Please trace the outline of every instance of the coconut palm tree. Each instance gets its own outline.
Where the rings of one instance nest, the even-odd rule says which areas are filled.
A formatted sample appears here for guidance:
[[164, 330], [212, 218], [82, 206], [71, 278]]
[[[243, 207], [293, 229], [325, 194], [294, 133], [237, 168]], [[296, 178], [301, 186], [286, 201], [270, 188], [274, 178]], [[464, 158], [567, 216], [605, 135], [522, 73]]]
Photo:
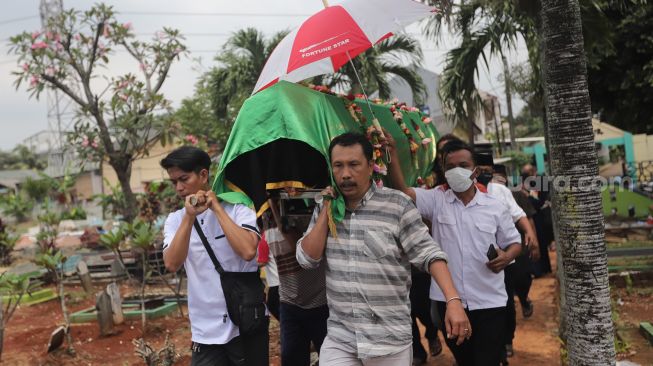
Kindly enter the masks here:
[[[538, 12], [541, 1], [487, 0], [472, 0], [456, 4], [441, 16], [430, 18], [423, 30], [424, 34], [436, 39], [444, 22], [462, 37], [460, 45], [449, 52], [442, 77], [441, 96], [446, 111], [454, 121], [468, 121], [480, 103], [477, 97], [475, 77], [478, 77], [478, 66], [481, 59], [488, 68], [488, 58], [495, 56], [503, 58], [506, 50], [514, 49], [518, 37], [522, 37], [525, 41], [528, 51], [529, 60], [534, 86], [542, 93], [540, 74], [540, 50], [541, 20]], [[584, 40], [590, 63], [613, 49], [611, 42], [611, 30], [605, 26], [609, 23], [602, 9], [622, 6], [628, 0], [607, 2], [596, 0], [580, 0]]]
[[[403, 34], [397, 34], [379, 43], [353, 59], [351, 63], [346, 64], [336, 73], [324, 75], [313, 78], [312, 82], [356, 94], [363, 91], [370, 93], [377, 91], [380, 97], [386, 99], [392, 95], [388, 81], [392, 75], [402, 78], [410, 87], [414, 96], [423, 96], [425, 88], [421, 78], [416, 71], [416, 67], [421, 64], [423, 56], [419, 42], [410, 36]], [[356, 71], [361, 79], [362, 86], [357, 82]]]
[[280, 32], [275, 34], [270, 38], [266, 39], [263, 33], [253, 28], [246, 28], [233, 33], [227, 41], [223, 51], [215, 57], [217, 65], [201, 76], [196, 83], [194, 95], [183, 100], [175, 115], [180, 122], [184, 134], [204, 138], [208, 144], [220, 149], [224, 147], [236, 116], [245, 99], [250, 96], [259, 75], [268, 57], [287, 32]]
[[563, 182], [563, 186], [554, 183], [552, 198], [556, 242], [561, 253], [564, 278], [565, 303], [562, 310], [566, 319], [566, 337], [569, 365], [610, 365], [615, 363], [615, 352], [607, 264], [607, 251], [604, 239], [604, 217], [602, 213], [600, 185], [587, 185], [598, 177], [598, 165], [591, 120], [591, 108], [587, 80], [586, 59], [583, 42], [580, 5], [577, 0], [542, 0], [541, 16], [542, 24], [542, 68], [547, 122], [545, 126], [550, 162], [551, 174]]
[[227, 40], [224, 51], [214, 59], [220, 64], [207, 74], [211, 91], [212, 104], [218, 118], [234, 118], [245, 99], [249, 97], [268, 58], [276, 46], [288, 32], [284, 31], [277, 33], [267, 40], [262, 32], [254, 28], [246, 28], [236, 32]]

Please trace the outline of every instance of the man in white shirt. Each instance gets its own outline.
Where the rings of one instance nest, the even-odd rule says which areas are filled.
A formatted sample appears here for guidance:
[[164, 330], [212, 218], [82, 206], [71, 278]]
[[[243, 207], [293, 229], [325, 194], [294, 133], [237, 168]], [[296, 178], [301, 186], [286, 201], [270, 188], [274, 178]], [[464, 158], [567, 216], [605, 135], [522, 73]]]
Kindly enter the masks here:
[[192, 366], [216, 365], [223, 366], [247, 365], [268, 366], [268, 336], [267, 321], [257, 330], [241, 337], [238, 328], [229, 317], [220, 278], [198, 234], [193, 226], [196, 219], [220, 263], [226, 272], [254, 272], [258, 270], [256, 259], [257, 245], [259, 238], [254, 211], [245, 206], [220, 203], [214, 193], [209, 188], [210, 157], [203, 151], [194, 147], [184, 146], [173, 151], [161, 161], [161, 166], [166, 169], [177, 194], [185, 199], [185, 207], [168, 215], [164, 227], [164, 263], [168, 271], [175, 272], [183, 265], [188, 278], [188, 305], [192, 337]]
[[[474, 332], [470, 340], [459, 345], [447, 340], [447, 344], [454, 355], [458, 366], [499, 365], [504, 347], [506, 295], [503, 270], [521, 251], [521, 239], [506, 208], [500, 201], [477, 188], [474, 181], [478, 173], [475, 167], [473, 149], [463, 142], [451, 141], [442, 148], [443, 163], [447, 184], [431, 190], [407, 187], [405, 183], [393, 137], [386, 135], [391, 155], [390, 178], [393, 186], [407, 194], [414, 200], [421, 215], [432, 223], [432, 237], [440, 244], [449, 258], [449, 265], [455, 286], [461, 296]], [[441, 317], [446, 315], [443, 294], [432, 284], [430, 298], [435, 301]], [[488, 261], [488, 253], [491, 246], [497, 257]]]
[[516, 226], [524, 235], [524, 246], [530, 251], [530, 255], [536, 262], [539, 258], [539, 249], [534, 226], [528, 218], [525, 212], [517, 203], [509, 188], [504, 184], [500, 184], [493, 181], [494, 169], [493, 158], [491, 154], [483, 153], [478, 153], [475, 155], [476, 167], [478, 172], [477, 181], [487, 187], [487, 193], [500, 200], [508, 210]]

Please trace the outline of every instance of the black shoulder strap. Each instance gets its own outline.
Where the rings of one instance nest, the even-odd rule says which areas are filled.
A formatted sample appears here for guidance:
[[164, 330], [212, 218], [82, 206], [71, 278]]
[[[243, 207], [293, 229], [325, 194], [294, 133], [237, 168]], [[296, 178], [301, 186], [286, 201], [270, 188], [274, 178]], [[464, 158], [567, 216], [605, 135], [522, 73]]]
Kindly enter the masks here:
[[215, 268], [220, 275], [224, 274], [224, 269], [223, 269], [209, 244], [207, 239], [201, 228], [201, 226], [196, 218], [194, 221], [194, 226], [197, 232], [200, 237], [205, 248], [208, 253], [210, 258], [213, 263]]

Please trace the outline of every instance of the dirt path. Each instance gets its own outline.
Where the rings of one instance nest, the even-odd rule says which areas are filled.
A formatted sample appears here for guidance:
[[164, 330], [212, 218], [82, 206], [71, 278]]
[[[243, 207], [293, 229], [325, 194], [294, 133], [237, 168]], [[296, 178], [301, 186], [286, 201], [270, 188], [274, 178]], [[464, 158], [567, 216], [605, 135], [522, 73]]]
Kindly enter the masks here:
[[[144, 364], [134, 353], [133, 339], [141, 337], [141, 321], [128, 321], [124, 324], [116, 327], [117, 335], [98, 339], [98, 326], [95, 322], [72, 325], [72, 333], [78, 357], [71, 358], [58, 351], [51, 355], [45, 354], [45, 348], [50, 333], [62, 320], [58, 302], [51, 301], [31, 307], [22, 306], [16, 313], [5, 332], [5, 340], [2, 364], [13, 365], [140, 365]], [[524, 320], [517, 304], [517, 331], [514, 343], [515, 355], [510, 361], [511, 365], [559, 365], [559, 345], [557, 341], [557, 331], [555, 293], [555, 279], [551, 276], [534, 281], [530, 296], [535, 306], [534, 316]], [[190, 330], [187, 318], [181, 318], [176, 312], [166, 316], [149, 322], [149, 330], [146, 339], [157, 350], [162, 346], [166, 332], [170, 334], [172, 341], [183, 358], [178, 364], [183, 365], [189, 363], [189, 348]], [[270, 360], [272, 365], [278, 365], [279, 343], [278, 324], [273, 321], [270, 332]], [[77, 311], [94, 305], [94, 296], [81, 297], [75, 296], [69, 303], [70, 311]], [[453, 365], [453, 359], [446, 347], [442, 354], [429, 360], [428, 365]], [[78, 294], [82, 291], [77, 286], [66, 290]], [[121, 293], [127, 293], [134, 290], [122, 285]], [[422, 339], [426, 348], [426, 340]]]
[[[542, 365], [553, 366], [560, 365], [560, 347], [557, 336], [557, 304], [555, 296], [556, 287], [554, 275], [548, 275], [542, 278], [534, 279], [529, 296], [534, 305], [534, 313], [531, 318], [524, 319], [521, 314], [521, 308], [517, 300], [517, 328], [513, 345], [515, 356], [509, 359], [510, 365]], [[426, 365], [433, 366], [446, 366], [454, 364], [454, 359], [445, 345], [443, 352], [438, 356], [429, 359]], [[427, 340], [422, 337], [422, 342], [425, 348], [428, 349]], [[550, 256], [555, 258], [555, 253], [551, 252]], [[438, 336], [442, 337], [440, 331]]]

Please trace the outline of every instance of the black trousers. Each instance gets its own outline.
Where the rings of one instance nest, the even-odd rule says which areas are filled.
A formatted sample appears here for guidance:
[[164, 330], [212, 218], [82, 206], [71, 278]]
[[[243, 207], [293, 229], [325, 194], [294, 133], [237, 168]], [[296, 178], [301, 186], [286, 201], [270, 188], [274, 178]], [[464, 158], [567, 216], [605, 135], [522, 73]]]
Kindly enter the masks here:
[[417, 324], [416, 319], [419, 319], [421, 323], [425, 326], [425, 337], [430, 341], [437, 338], [437, 329], [434, 322], [431, 317], [429, 295], [431, 280], [430, 274], [421, 272], [412, 274], [412, 282], [410, 290], [412, 332], [413, 344], [412, 342], [413, 353], [413, 357], [426, 360], [428, 355], [421, 342], [421, 338]]
[[520, 255], [515, 260], [515, 262], [504, 269], [504, 281], [508, 297], [506, 309], [506, 323], [505, 344], [512, 344], [516, 328], [516, 312], [514, 296], [517, 295], [522, 308], [529, 306], [528, 301], [528, 295], [532, 284], [531, 267], [530, 260], [527, 255]]
[[269, 351], [268, 347], [269, 337], [268, 329], [269, 323], [269, 317], [267, 320], [259, 330], [245, 336], [238, 336], [226, 344], [218, 345], [210, 345], [200, 344], [193, 342], [191, 364], [193, 366], [269, 366]]
[[274, 316], [277, 321], [281, 320], [280, 319], [280, 303], [279, 286], [274, 286], [268, 288], [266, 300], [266, 304], [270, 314]]
[[288, 303], [280, 302], [280, 326], [282, 366], [308, 366], [310, 362], [311, 341], [315, 349], [319, 354], [322, 344], [327, 333], [327, 320], [329, 316], [329, 310], [327, 305], [311, 309], [304, 309]]
[[[464, 341], [461, 345], [456, 345], [456, 339], [446, 339], [446, 344], [453, 354], [458, 366], [499, 366], [503, 354], [506, 312], [504, 307], [495, 308], [467, 311], [466, 312], [472, 327], [472, 337], [468, 340]], [[443, 325], [447, 306], [445, 302], [434, 301], [433, 303], [438, 309], [441, 319]]]

